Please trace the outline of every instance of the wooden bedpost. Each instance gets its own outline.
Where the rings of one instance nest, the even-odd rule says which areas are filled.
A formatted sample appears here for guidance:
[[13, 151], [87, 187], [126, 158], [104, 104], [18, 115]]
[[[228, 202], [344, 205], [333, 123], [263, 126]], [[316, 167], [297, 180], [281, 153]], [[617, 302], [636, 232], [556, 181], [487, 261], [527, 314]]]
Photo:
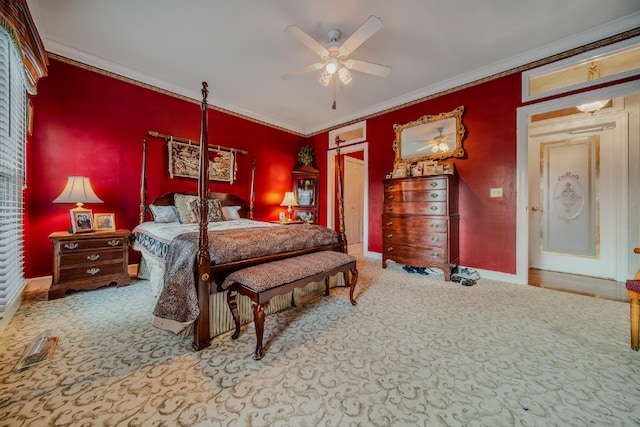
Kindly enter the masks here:
[[210, 346], [209, 325], [210, 313], [209, 306], [211, 275], [211, 267], [208, 237], [208, 210], [209, 182], [208, 129], [207, 101], [208, 93], [208, 83], [202, 82], [201, 131], [199, 151], [198, 207], [199, 211], [199, 232], [198, 251], [195, 265], [199, 315], [194, 324], [194, 340], [192, 346], [197, 351]]
[[249, 219], [253, 220], [254, 199], [255, 199], [254, 187], [255, 179], [256, 161], [255, 157], [252, 161], [251, 182], [250, 194], [249, 209]]
[[336, 141], [337, 177], [337, 203], [338, 201], [339, 228], [338, 230], [341, 236], [343, 252], [347, 253], [348, 245], [345, 231], [344, 216], [344, 208], [343, 185], [343, 180], [341, 163], [340, 150], [340, 140], [339, 136], [336, 136]]
[[139, 223], [143, 223], [145, 219], [146, 205], [146, 144], [147, 140], [143, 139], [142, 165], [141, 180], [141, 185], [140, 190]]

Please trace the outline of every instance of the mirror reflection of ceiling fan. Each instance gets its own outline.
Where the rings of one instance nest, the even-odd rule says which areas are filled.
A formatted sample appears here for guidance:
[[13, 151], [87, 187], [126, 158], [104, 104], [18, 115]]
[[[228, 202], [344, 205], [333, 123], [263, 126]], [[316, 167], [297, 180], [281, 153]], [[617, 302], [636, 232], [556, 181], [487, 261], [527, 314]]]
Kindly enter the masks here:
[[424, 145], [416, 149], [417, 152], [428, 150], [428, 149], [433, 153], [446, 152], [451, 150], [451, 147], [447, 144], [448, 140], [448, 135], [443, 135], [442, 133], [445, 127], [439, 127], [437, 128], [439, 135], [430, 140], [417, 142], [424, 142]]
[[[391, 67], [360, 60], [347, 58], [353, 51], [382, 28], [383, 24], [379, 18], [372, 15], [346, 40], [341, 45], [339, 41], [342, 33], [337, 29], [328, 30], [329, 43], [323, 46], [295, 25], [286, 27], [284, 31], [321, 56], [321, 61], [281, 76], [283, 80], [288, 80], [323, 68], [319, 81], [326, 87], [332, 82], [336, 85], [338, 80], [344, 84], [348, 84], [352, 79], [350, 70], [361, 72], [381, 77], [387, 77], [391, 71]], [[333, 106], [335, 110], [335, 100]]]

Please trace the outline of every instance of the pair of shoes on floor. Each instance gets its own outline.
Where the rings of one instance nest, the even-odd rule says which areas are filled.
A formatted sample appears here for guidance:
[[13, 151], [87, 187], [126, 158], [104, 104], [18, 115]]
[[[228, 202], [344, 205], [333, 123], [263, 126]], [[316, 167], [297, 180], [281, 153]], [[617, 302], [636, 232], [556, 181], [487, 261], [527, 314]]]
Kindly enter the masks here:
[[459, 283], [464, 286], [473, 286], [476, 282], [476, 280], [460, 276], [460, 275], [456, 274], [452, 274], [451, 277], [451, 281]]
[[423, 275], [429, 275], [429, 273], [427, 270], [427, 269], [420, 267], [414, 267], [405, 265], [405, 266], [401, 267], [404, 268], [402, 269], [410, 273], [415, 273]]
[[462, 278], [470, 279], [475, 281], [476, 280], [480, 279], [480, 274], [475, 270], [470, 268], [464, 267], [456, 267], [453, 272], [453, 273]]

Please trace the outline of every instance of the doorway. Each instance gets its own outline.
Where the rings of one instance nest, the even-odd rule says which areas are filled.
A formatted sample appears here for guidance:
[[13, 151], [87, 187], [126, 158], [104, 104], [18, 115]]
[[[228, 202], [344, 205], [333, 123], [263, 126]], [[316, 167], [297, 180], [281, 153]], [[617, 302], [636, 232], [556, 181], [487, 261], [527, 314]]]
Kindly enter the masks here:
[[[640, 90], [640, 80], [591, 91], [518, 108], [517, 113], [517, 177], [518, 183], [516, 257], [516, 283], [527, 284], [531, 257], [530, 245], [531, 209], [536, 205], [531, 204], [530, 195], [532, 184], [529, 179], [538, 180], [539, 174], [533, 178], [529, 177], [530, 131], [530, 120], [533, 115], [559, 110], [597, 99], [624, 97], [635, 100], [635, 105], [625, 106], [624, 111], [628, 112], [629, 122], [628, 128], [637, 128], [639, 112], [637, 94]], [[634, 272], [637, 267], [637, 262], [630, 246], [630, 242], [637, 242], [640, 234], [638, 221], [629, 215], [630, 211], [637, 211], [640, 205], [637, 194], [629, 191], [628, 182], [638, 182], [640, 175], [637, 165], [640, 142], [638, 140], [637, 132], [630, 132], [628, 151], [620, 156], [614, 156], [613, 179], [618, 187], [614, 196], [615, 210], [611, 221], [615, 238], [615, 243], [610, 255], [612, 260], [614, 280], [623, 281], [629, 277], [632, 263]]]
[[[349, 247], [352, 243], [362, 249], [362, 256], [369, 256], [368, 247], [368, 143], [364, 142], [345, 147], [341, 147], [340, 151], [345, 160], [342, 166], [344, 170], [343, 195], [345, 202], [345, 230]], [[337, 194], [336, 181], [336, 149], [330, 149], [327, 154], [327, 227], [337, 229], [337, 219], [336, 215], [337, 209], [336, 199]], [[352, 233], [356, 233], [357, 237], [353, 237]]]

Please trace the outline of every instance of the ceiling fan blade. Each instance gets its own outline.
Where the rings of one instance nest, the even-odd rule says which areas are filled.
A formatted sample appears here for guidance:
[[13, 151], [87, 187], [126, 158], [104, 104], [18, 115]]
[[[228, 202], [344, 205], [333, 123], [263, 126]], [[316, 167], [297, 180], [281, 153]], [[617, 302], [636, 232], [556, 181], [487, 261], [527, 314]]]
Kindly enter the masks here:
[[345, 67], [349, 69], [374, 75], [381, 77], [387, 77], [391, 71], [391, 67], [387, 66], [359, 60], [350, 59], [344, 62]]
[[324, 65], [323, 63], [314, 63], [316, 64], [309, 65], [300, 69], [286, 74], [280, 77], [284, 80], [288, 80], [299, 76], [307, 73], [321, 69]]
[[328, 50], [322, 45], [300, 29], [299, 27], [294, 25], [285, 27], [285, 32], [287, 33], [315, 52], [323, 58], [329, 55]]
[[347, 56], [374, 34], [382, 28], [383, 26], [381, 19], [372, 15], [339, 47], [339, 53], [343, 56]]

